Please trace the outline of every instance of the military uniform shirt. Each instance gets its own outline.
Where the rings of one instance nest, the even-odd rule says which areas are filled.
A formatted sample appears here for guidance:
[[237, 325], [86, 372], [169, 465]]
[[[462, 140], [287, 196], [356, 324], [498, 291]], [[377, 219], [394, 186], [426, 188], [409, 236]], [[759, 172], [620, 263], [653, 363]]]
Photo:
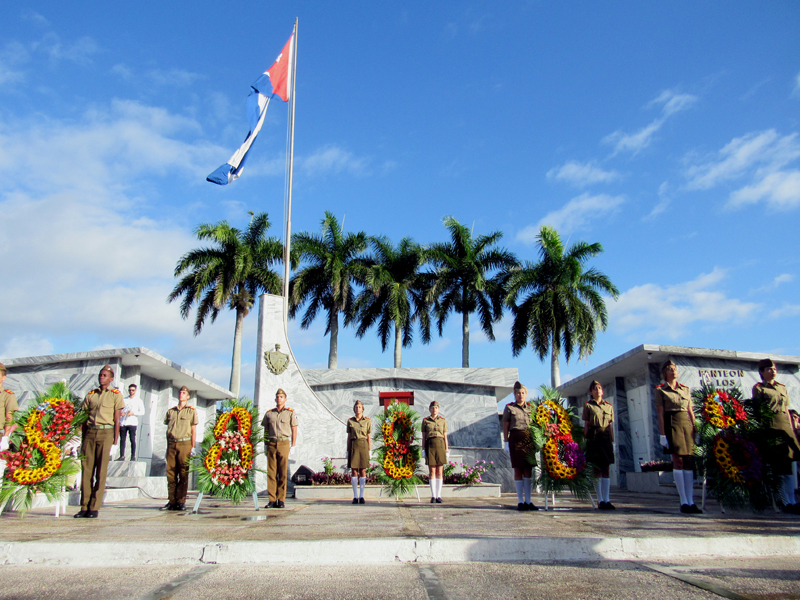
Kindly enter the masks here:
[[666, 412], [674, 412], [687, 411], [691, 405], [691, 397], [690, 388], [684, 384], [678, 383], [675, 391], [667, 383], [656, 386], [655, 393], [655, 407], [661, 407]]
[[593, 399], [584, 405], [582, 420], [590, 427], [595, 427], [606, 428], [612, 424], [614, 419], [614, 413], [612, 404], [606, 401], [598, 402]]
[[774, 414], [784, 413], [789, 408], [789, 399], [786, 387], [782, 384], [777, 382], [770, 383], [762, 382], [756, 384], [752, 390], [752, 399], [767, 403]]
[[167, 427], [167, 434], [168, 440], [191, 438], [192, 430], [192, 426], [198, 425], [198, 418], [195, 408], [187, 404], [182, 410], [177, 406], [170, 408], [167, 412], [164, 422]]
[[104, 391], [100, 388], [96, 388], [87, 394], [83, 403], [82, 408], [88, 412], [89, 416], [87, 422], [87, 426], [92, 427], [115, 424], [115, 411], [124, 409], [124, 401], [120, 390], [110, 388]]
[[[13, 424], [13, 413], [19, 409], [17, 401], [14, 394], [11, 390], [5, 389], [0, 391], [0, 409], [3, 409], [0, 413], [0, 426], [9, 426]], [[5, 421], [7, 413], [12, 413], [12, 420], [8, 422]]]
[[262, 421], [262, 425], [265, 429], [265, 433], [268, 440], [272, 441], [282, 439], [291, 439], [292, 427], [298, 426], [298, 419], [293, 409], [286, 407], [280, 412], [275, 407], [267, 412]]
[[532, 406], [529, 402], [525, 402], [521, 407], [515, 402], [506, 405], [503, 415], [503, 423], [510, 423], [509, 430], [527, 430], [530, 423], [532, 412]]
[[369, 439], [371, 435], [371, 420], [367, 417], [363, 417], [359, 420], [352, 416], [347, 423], [347, 428], [348, 440], [361, 439]]
[[444, 438], [447, 432], [447, 427], [445, 418], [438, 416], [435, 419], [429, 416], [423, 419], [422, 424], [422, 433], [427, 436], [428, 439], [440, 438]]

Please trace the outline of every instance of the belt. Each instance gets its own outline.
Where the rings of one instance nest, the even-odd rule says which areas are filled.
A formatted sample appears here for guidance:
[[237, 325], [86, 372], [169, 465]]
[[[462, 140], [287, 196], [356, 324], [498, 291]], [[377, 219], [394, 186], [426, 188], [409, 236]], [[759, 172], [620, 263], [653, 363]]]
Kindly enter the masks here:
[[114, 428], [114, 425], [91, 425], [87, 428], [95, 430], [101, 430], [110, 429]]
[[289, 441], [290, 439], [288, 436], [286, 437], [268, 438], [268, 443], [276, 443], [282, 441]]
[[183, 438], [170, 438], [169, 441], [172, 442], [179, 442], [190, 441], [191, 439], [191, 437], [187, 437]]

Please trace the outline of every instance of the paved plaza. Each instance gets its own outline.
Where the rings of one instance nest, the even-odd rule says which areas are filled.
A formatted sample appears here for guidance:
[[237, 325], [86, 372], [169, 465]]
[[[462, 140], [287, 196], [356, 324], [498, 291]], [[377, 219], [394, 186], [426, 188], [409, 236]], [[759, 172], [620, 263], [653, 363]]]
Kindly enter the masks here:
[[[213, 499], [204, 499], [199, 514], [160, 512], [161, 501], [142, 499], [104, 506], [98, 520], [72, 519], [72, 512], [56, 520], [51, 509], [36, 509], [23, 518], [7, 512], [0, 519], [0, 598], [250, 598], [467, 598], [479, 589], [481, 598], [591, 597], [748, 598], [800, 598], [800, 517], [777, 513], [723, 512], [712, 502], [703, 515], [682, 515], [672, 496], [618, 492], [611, 496], [618, 510], [601, 512], [569, 497], [557, 497], [553, 510], [517, 513], [515, 497], [453, 500], [437, 506], [411, 499], [352, 505], [344, 501], [287, 501], [287, 509], [254, 510], [251, 501], [236, 507]], [[542, 496], [533, 500], [543, 507]]]

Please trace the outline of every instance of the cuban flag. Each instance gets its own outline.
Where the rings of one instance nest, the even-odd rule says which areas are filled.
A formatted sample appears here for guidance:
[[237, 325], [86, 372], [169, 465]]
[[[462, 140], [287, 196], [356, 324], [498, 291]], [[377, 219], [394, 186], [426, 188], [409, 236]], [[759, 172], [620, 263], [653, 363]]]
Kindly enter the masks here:
[[[226, 185], [237, 179], [242, 173], [246, 160], [258, 134], [262, 128], [271, 96], [277, 94], [284, 102], [289, 100], [292, 87], [292, 68], [294, 47], [293, 43], [294, 35], [293, 33], [273, 65], [258, 78], [251, 86], [251, 91], [246, 102], [246, 109], [250, 130], [243, 144], [228, 161], [208, 176], [207, 181], [220, 185]], [[269, 93], [268, 83], [272, 88], [272, 94]]]

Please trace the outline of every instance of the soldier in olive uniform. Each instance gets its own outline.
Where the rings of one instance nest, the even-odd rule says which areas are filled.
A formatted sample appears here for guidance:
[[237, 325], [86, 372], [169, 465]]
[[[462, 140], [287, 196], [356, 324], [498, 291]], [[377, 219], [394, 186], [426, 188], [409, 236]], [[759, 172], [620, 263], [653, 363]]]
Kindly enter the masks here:
[[361, 401], [357, 400], [354, 405], [354, 416], [347, 421], [347, 454], [348, 466], [351, 470], [351, 480], [354, 496], [352, 504], [365, 504], [364, 491], [366, 480], [366, 471], [369, 466], [371, 445], [371, 420], [364, 415], [364, 407]]
[[597, 478], [596, 487], [598, 498], [598, 509], [603, 510], [612, 510], [616, 508], [610, 502], [610, 465], [615, 463], [614, 448], [614, 435], [613, 431], [614, 413], [613, 406], [603, 399], [603, 389], [601, 384], [594, 379], [588, 388], [591, 398], [584, 406], [582, 417], [584, 424], [584, 434], [586, 441], [586, 459], [598, 468], [595, 474]]
[[88, 393], [81, 408], [89, 414], [88, 419], [82, 427], [82, 455], [81, 510], [73, 516], [77, 518], [97, 518], [104, 496], [107, 471], [113, 446], [118, 445], [121, 412], [124, 407], [124, 401], [120, 391], [111, 387], [114, 377], [113, 369], [106, 364], [99, 373], [99, 386]]
[[429, 404], [430, 416], [423, 419], [421, 427], [422, 437], [422, 445], [425, 452], [426, 462], [429, 468], [431, 495], [432, 493], [431, 503], [442, 503], [441, 493], [443, 486], [443, 466], [447, 459], [448, 447], [446, 419], [439, 415], [439, 403], [434, 401]]
[[286, 392], [282, 389], [278, 389], [276, 393], [276, 408], [267, 411], [262, 421], [262, 425], [265, 429], [266, 447], [266, 452], [268, 460], [268, 486], [269, 502], [266, 508], [283, 508], [286, 495], [288, 464], [289, 455], [296, 442], [298, 420], [294, 410], [285, 406], [286, 400]]
[[777, 373], [777, 367], [771, 359], [762, 359], [758, 365], [762, 382], [755, 385], [752, 390], [752, 397], [754, 402], [766, 404], [769, 408], [773, 415], [771, 428], [780, 440], [780, 444], [771, 449], [766, 457], [775, 473], [780, 476], [782, 484], [780, 491], [784, 512], [800, 514], [800, 506], [795, 502], [794, 491], [794, 479], [792, 475], [792, 461], [800, 456], [800, 450], [789, 413], [789, 399], [786, 387], [775, 380]]
[[519, 382], [515, 382], [514, 387], [515, 402], [506, 405], [503, 415], [503, 434], [506, 452], [510, 455], [511, 463], [514, 470], [514, 477], [518, 500], [518, 510], [522, 511], [539, 509], [531, 502], [532, 466], [527, 457], [532, 444], [529, 427], [532, 415], [532, 405], [526, 401], [527, 393], [527, 388]]
[[187, 386], [182, 386], [179, 392], [179, 403], [167, 411], [164, 422], [167, 427], [167, 436], [166, 473], [168, 485], [168, 502], [161, 510], [184, 511], [189, 481], [189, 457], [195, 453], [197, 417], [196, 409], [188, 404], [190, 392]]
[[7, 368], [0, 362], [0, 420], [2, 420], [3, 427], [1, 431], [0, 444], [0, 451], [9, 449], [9, 437], [16, 427], [16, 425], [13, 420], [13, 413], [19, 409], [15, 394], [11, 391], [2, 387], [4, 382], [7, 377]]
[[657, 411], [661, 445], [668, 448], [668, 452], [672, 454], [674, 480], [679, 493], [682, 513], [703, 513], [693, 501], [694, 487], [694, 441], [696, 430], [692, 399], [689, 387], [678, 382], [678, 367], [671, 359], [662, 365], [662, 377], [667, 382], [656, 387], [654, 400]]

